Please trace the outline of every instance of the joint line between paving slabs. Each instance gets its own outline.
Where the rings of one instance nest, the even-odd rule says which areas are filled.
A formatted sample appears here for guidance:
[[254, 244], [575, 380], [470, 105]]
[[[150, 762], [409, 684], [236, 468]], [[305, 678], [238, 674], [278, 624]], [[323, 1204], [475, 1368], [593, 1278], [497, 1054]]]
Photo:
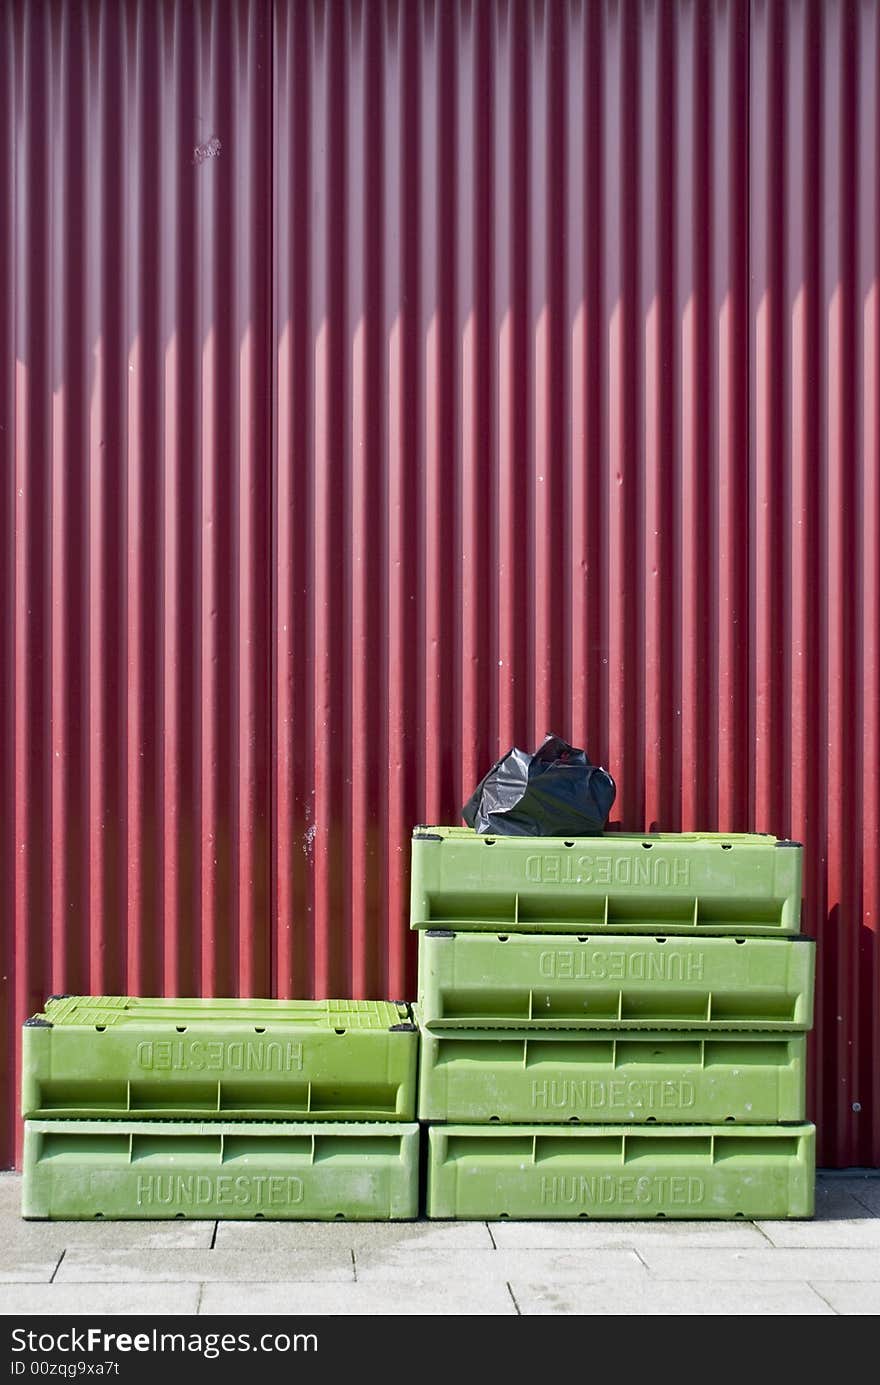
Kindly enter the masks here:
[[495, 1251], [498, 1248], [492, 1230], [491, 1225], [487, 1222], [485, 1224], [492, 1243], [492, 1247]]
[[355, 1249], [352, 1247], [350, 1250], [354, 1278], [354, 1282], [357, 1283], [358, 1279], [356, 1261]]
[[209, 1249], [212, 1250], [215, 1248], [219, 1225], [219, 1221], [215, 1221], [210, 1244]]
[[754, 1228], [758, 1230], [762, 1237], [766, 1240], [768, 1244], [775, 1247], [775, 1243], [758, 1223], [753, 1221], [751, 1224]]
[[853, 1198], [867, 1211], [875, 1218], [877, 1215], [876, 1211], [867, 1203], [861, 1197], [858, 1192], [853, 1191], [852, 1194]]
[[515, 1296], [510, 1282], [507, 1282], [507, 1288], [516, 1311], [517, 1316], [522, 1314]]
[[198, 1287], [198, 1296], [194, 1315], [199, 1315], [201, 1311], [202, 1301], [203, 1299], [205, 1284], [201, 1282]]
[[636, 1247], [632, 1246], [630, 1248], [638, 1261], [642, 1265], [644, 1269], [650, 1273], [650, 1267]]
[[809, 1289], [817, 1295], [832, 1311], [837, 1316], [842, 1315], [818, 1288], [812, 1281], [807, 1280], [806, 1282]]
[[55, 1282], [56, 1276], [66, 1254], [66, 1246], [62, 1251], [50, 1277], [49, 1283], [51, 1284]]

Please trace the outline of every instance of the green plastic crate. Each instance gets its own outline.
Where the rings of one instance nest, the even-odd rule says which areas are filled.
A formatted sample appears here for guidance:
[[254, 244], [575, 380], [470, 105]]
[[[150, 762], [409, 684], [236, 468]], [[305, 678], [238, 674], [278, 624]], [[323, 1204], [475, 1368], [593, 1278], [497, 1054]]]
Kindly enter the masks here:
[[804, 1124], [749, 1127], [748, 1131], [704, 1126], [611, 1127], [438, 1125], [429, 1129], [427, 1216], [451, 1219], [647, 1219], [807, 1218], [813, 1216], [815, 1180], [815, 1126]]
[[418, 1112], [420, 1120], [478, 1124], [555, 1123], [767, 1124], [805, 1120], [806, 1035], [713, 1034], [709, 1036], [631, 1031], [529, 1033], [497, 1031], [485, 1035], [463, 1030], [440, 1035], [422, 1031]]
[[456, 931], [591, 932], [729, 935], [794, 935], [800, 930], [802, 849], [799, 844], [760, 835], [726, 834], [621, 834], [569, 839], [484, 836], [465, 828], [422, 827], [413, 832], [412, 853], [411, 926], [418, 929], [451, 928]]
[[419, 1127], [414, 1124], [369, 1124], [203, 1123], [56, 1120], [25, 1122], [22, 1214], [25, 1218], [66, 1220], [187, 1219], [368, 1220], [411, 1219], [417, 1215]]
[[493, 935], [430, 930], [419, 935], [419, 1005], [423, 1025], [430, 1029], [551, 1028], [604, 1029], [616, 1026], [645, 1029], [806, 1031], [812, 1024], [814, 944], [807, 939], [657, 938], [600, 935], [575, 937], [526, 934]]
[[406, 1006], [386, 1002], [157, 999], [66, 996], [48, 1001], [44, 1013], [25, 1023], [23, 1032], [22, 1111], [25, 1118], [114, 1117], [191, 1119], [415, 1120], [418, 1037]]

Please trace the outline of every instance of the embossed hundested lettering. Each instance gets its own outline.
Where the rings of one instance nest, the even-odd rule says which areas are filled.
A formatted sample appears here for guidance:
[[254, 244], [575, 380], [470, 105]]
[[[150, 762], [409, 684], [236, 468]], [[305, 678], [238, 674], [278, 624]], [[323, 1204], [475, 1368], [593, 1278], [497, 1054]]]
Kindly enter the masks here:
[[539, 956], [539, 972], [542, 977], [552, 979], [620, 981], [629, 980], [666, 980], [687, 982], [703, 980], [704, 955], [701, 951], [685, 952], [664, 946], [653, 950], [628, 951], [555, 948], [542, 951]]
[[301, 1042], [289, 1041], [211, 1041], [194, 1039], [189, 1041], [149, 1040], [138, 1044], [136, 1058], [139, 1067], [146, 1070], [167, 1071], [270, 1072], [288, 1073], [301, 1071], [303, 1067], [303, 1046]]
[[626, 1176], [610, 1174], [597, 1175], [557, 1175], [541, 1177], [541, 1202], [545, 1205], [577, 1204], [581, 1206], [618, 1204], [622, 1206], [695, 1206], [703, 1202], [705, 1197], [705, 1181], [698, 1177], [682, 1175]]
[[592, 1110], [596, 1109], [623, 1110], [685, 1110], [695, 1105], [695, 1085], [689, 1080], [631, 1080], [616, 1078], [610, 1080], [561, 1078], [557, 1079], [534, 1079], [531, 1085], [531, 1104], [535, 1110]]
[[286, 1175], [219, 1175], [177, 1173], [173, 1174], [137, 1175], [137, 1207], [174, 1206], [181, 1209], [208, 1205], [262, 1208], [296, 1205], [303, 1200], [303, 1181], [299, 1177]]
[[595, 884], [613, 886], [643, 886], [676, 888], [687, 887], [691, 884], [691, 862], [686, 858], [665, 859], [661, 856], [652, 856], [646, 853], [638, 856], [619, 856], [586, 854], [575, 856], [570, 853], [529, 855], [525, 862], [525, 876], [527, 881], [536, 884]]

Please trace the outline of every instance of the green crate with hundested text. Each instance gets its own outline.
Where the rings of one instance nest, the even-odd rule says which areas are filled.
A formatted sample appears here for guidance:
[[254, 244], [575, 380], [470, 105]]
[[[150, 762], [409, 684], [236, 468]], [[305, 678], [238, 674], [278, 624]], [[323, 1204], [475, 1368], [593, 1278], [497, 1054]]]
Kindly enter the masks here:
[[589, 932], [780, 936], [798, 934], [801, 914], [802, 847], [796, 843], [758, 834], [666, 833], [639, 835], [616, 833], [577, 838], [493, 837], [457, 827], [419, 827], [412, 834], [411, 926], [418, 929], [449, 928], [455, 931], [582, 933]]
[[650, 1219], [806, 1218], [813, 1216], [815, 1181], [815, 1126], [800, 1124], [749, 1127], [675, 1126], [608, 1127], [598, 1126], [432, 1126], [429, 1130], [427, 1215], [439, 1219]]
[[558, 1123], [770, 1124], [805, 1120], [806, 1034], [644, 1032], [639, 1030], [577, 1031], [454, 1031], [435, 1033], [425, 1029], [421, 1035], [418, 1118], [430, 1122], [523, 1124]]
[[116, 1117], [182, 1119], [414, 1121], [419, 1038], [406, 1005], [391, 1002], [223, 999], [147, 999], [107, 996], [63, 996], [48, 1000], [44, 1013], [29, 1020], [23, 1028], [22, 1113], [27, 1118]]
[[55, 1120], [25, 1122], [22, 1215], [32, 1219], [85, 1220], [165, 1219], [390, 1220], [415, 1218], [418, 1210], [419, 1127], [415, 1124], [363, 1123], [300, 1124], [275, 1122], [201, 1123], [162, 1121], [106, 1121]]
[[419, 1010], [423, 1026], [429, 1030], [591, 1029], [808, 1031], [813, 1017], [814, 944], [806, 938], [661, 937], [462, 933], [430, 929], [419, 936]]

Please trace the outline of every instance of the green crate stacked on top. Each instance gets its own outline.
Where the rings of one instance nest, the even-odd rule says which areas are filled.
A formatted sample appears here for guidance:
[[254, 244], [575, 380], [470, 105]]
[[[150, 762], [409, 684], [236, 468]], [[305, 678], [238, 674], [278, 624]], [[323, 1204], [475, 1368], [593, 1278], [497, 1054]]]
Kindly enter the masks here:
[[418, 1212], [419, 1130], [415, 1117], [418, 1036], [407, 1004], [386, 1002], [209, 999], [55, 996], [23, 1029], [22, 1112], [25, 1119], [23, 1215], [28, 1218], [71, 1219], [187, 1218], [408, 1220]]
[[481, 836], [466, 828], [425, 827], [413, 833], [411, 923], [419, 932], [420, 1119], [429, 1124], [427, 1213], [434, 1218], [806, 1217], [813, 1214], [816, 1130], [805, 1119], [806, 1036], [812, 1024], [814, 944], [800, 934], [802, 847], [760, 835], [659, 834], [567, 839]]

